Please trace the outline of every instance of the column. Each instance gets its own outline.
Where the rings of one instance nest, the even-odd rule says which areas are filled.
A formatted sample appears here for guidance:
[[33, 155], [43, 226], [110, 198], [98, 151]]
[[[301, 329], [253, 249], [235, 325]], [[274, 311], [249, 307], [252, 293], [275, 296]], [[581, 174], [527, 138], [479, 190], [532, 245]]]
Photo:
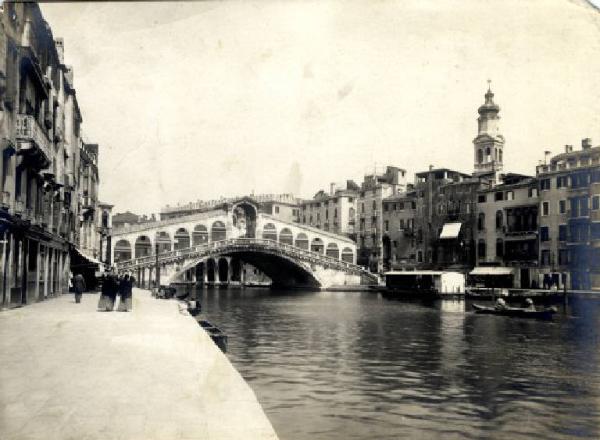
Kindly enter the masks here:
[[232, 274], [232, 268], [231, 259], [230, 257], [226, 257], [227, 265], [228, 263], [227, 272], [227, 284], [229, 285], [231, 284]]
[[49, 257], [48, 260], [48, 291], [48, 296], [53, 296], [54, 294], [54, 273], [53, 268], [54, 264], [54, 249], [52, 248], [48, 248]]
[[35, 295], [36, 301], [43, 300], [43, 292], [40, 292], [40, 277], [41, 263], [42, 263], [40, 254], [41, 252], [41, 243], [38, 242], [37, 249], [36, 262], [36, 266], [34, 274], [35, 278]]
[[50, 294], [51, 289], [49, 284], [50, 282], [49, 266], [50, 264], [50, 254], [51, 248], [46, 246], [45, 248], [44, 261], [44, 271], [43, 275], [44, 279], [44, 298], [47, 298]]
[[1, 274], [2, 277], [0, 287], [2, 290], [2, 309], [7, 308], [9, 304], [10, 290], [10, 282], [9, 284], [10, 276], [10, 241], [13, 235], [6, 231], [2, 234], [3, 238], [3, 242], [1, 258], [1, 263], [0, 268], [2, 273]]

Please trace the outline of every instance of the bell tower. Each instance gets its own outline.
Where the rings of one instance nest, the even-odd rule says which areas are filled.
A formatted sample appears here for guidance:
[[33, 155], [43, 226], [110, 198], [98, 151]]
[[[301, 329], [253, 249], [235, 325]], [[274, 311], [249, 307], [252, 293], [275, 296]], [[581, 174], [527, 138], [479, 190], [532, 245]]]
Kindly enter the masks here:
[[500, 109], [498, 105], [493, 102], [494, 94], [491, 90], [491, 80], [488, 80], [488, 90], [485, 96], [485, 103], [479, 107], [478, 111], [479, 115], [478, 120], [478, 132], [477, 137], [473, 140], [474, 148], [474, 170], [475, 174], [482, 174], [495, 173], [502, 170], [503, 166], [503, 149], [505, 141], [499, 130], [499, 113]]

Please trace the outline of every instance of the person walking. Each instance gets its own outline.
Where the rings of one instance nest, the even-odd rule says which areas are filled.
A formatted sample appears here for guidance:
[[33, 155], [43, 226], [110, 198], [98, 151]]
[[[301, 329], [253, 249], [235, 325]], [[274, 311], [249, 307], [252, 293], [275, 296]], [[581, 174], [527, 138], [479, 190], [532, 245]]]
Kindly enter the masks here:
[[129, 275], [125, 274], [121, 279], [119, 283], [119, 294], [120, 298], [119, 305], [117, 311], [125, 312], [129, 311], [128, 303], [128, 299], [131, 290], [131, 286], [129, 280]]
[[102, 285], [101, 295], [98, 306], [98, 311], [113, 311], [114, 307], [114, 304], [119, 286], [118, 286], [116, 278], [111, 272], [108, 272], [104, 278]]
[[75, 295], [75, 299], [76, 303], [80, 303], [81, 301], [82, 294], [85, 290], [86, 289], [86, 285], [85, 280], [82, 274], [79, 273], [74, 276], [73, 281], [73, 286]]

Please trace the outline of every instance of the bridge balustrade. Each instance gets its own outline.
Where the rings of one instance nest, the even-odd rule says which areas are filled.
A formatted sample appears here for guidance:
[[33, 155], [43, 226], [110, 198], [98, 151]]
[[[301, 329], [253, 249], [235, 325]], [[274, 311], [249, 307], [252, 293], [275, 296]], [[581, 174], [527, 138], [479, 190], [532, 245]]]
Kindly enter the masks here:
[[[286, 251], [289, 256], [300, 259], [307, 260], [311, 262], [345, 269], [350, 272], [366, 273], [367, 271], [362, 267], [346, 261], [316, 252], [294, 246], [289, 244], [277, 242], [276, 240], [256, 238], [232, 238], [189, 247], [190, 248], [165, 252], [158, 254], [158, 258], [159, 262], [168, 262], [188, 256], [200, 257], [225, 248], [231, 248], [237, 246], [241, 246], [247, 249], [252, 248], [252, 245], [260, 245], [261, 249], [267, 248], [276, 251]], [[117, 263], [118, 269], [130, 269], [135, 267], [150, 266], [156, 262], [157, 256], [156, 254]]]

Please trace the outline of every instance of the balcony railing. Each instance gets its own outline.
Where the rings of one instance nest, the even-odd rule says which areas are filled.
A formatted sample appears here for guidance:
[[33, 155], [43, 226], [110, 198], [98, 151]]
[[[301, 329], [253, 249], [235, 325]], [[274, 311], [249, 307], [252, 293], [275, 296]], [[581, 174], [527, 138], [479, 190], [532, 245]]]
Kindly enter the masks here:
[[[40, 126], [35, 118], [29, 115], [17, 115], [16, 126], [16, 135], [17, 139], [27, 141], [33, 144], [43, 154], [45, 162], [49, 163], [51, 159], [50, 146], [50, 142], [47, 134]], [[30, 149], [21, 147], [19, 149]]]

